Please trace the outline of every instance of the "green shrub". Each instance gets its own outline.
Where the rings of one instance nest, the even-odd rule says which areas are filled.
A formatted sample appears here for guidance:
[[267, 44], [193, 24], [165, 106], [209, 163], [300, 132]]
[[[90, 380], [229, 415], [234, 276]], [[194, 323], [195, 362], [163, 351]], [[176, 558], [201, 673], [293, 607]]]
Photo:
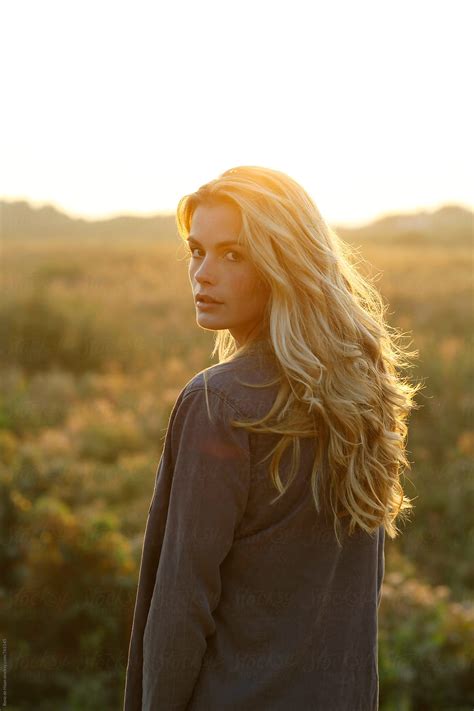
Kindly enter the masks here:
[[57, 370], [41, 373], [34, 373], [30, 379], [19, 367], [13, 367], [3, 371], [0, 386], [0, 428], [8, 429], [19, 436], [33, 433], [42, 428], [60, 426], [64, 421], [76, 396], [76, 385], [72, 375], [64, 371]]
[[470, 709], [474, 703], [473, 652], [474, 648], [474, 608], [472, 603], [453, 602], [448, 588], [442, 586], [432, 587], [414, 578], [406, 578], [399, 572], [388, 574], [384, 582], [379, 619], [379, 651], [380, 697], [382, 709], [404, 709], [408, 711], [460, 709]]
[[65, 369], [75, 373], [81, 373], [91, 370], [103, 371], [112, 361], [130, 367], [140, 352], [138, 342], [127, 322], [107, 315], [105, 309], [99, 311], [95, 305], [71, 299], [68, 303], [55, 300], [47, 291], [39, 289], [24, 297], [6, 300], [0, 309], [0, 341], [2, 345], [0, 353], [0, 364], [4, 366], [14, 364], [20, 366], [28, 373], [55, 368]]
[[135, 593], [136, 565], [129, 543], [119, 531], [116, 517], [103, 513], [77, 516], [63, 503], [49, 496], [41, 496], [35, 502], [17, 501], [22, 509], [16, 527], [27, 543], [23, 550], [25, 574], [22, 584], [10, 589], [8, 598], [3, 600], [2, 627], [7, 638], [16, 641], [9, 649], [9, 694], [20, 706], [29, 707], [33, 698], [48, 699], [49, 705], [43, 708], [81, 708], [88, 691], [98, 693], [85, 708], [116, 708], [123, 689], [123, 675], [130, 630], [130, 613]]

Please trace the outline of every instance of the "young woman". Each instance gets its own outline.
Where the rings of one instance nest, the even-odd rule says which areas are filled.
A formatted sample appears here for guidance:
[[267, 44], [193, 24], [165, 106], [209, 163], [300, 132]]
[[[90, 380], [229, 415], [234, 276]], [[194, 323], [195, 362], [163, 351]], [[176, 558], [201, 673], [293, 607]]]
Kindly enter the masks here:
[[397, 343], [397, 333], [384, 322], [384, 306], [378, 291], [350, 264], [349, 249], [326, 224], [306, 191], [286, 174], [269, 169], [244, 165], [227, 171], [178, 203], [177, 224], [189, 255], [189, 275], [198, 327], [214, 331], [219, 363], [200, 372], [184, 386], [171, 412], [147, 521], [129, 651], [124, 710], [261, 711], [371, 711], [378, 708], [377, 616], [384, 570], [384, 535], [397, 535], [396, 518], [411, 508], [399, 482], [403, 467], [411, 467], [405, 455], [407, 420], [417, 390], [397, 373], [408, 355]]

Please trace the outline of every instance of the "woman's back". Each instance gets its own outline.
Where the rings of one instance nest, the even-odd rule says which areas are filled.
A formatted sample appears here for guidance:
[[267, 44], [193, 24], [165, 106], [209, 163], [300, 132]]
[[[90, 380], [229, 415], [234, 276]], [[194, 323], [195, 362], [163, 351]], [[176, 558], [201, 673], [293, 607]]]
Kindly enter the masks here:
[[[283, 496], [272, 505], [276, 492], [268, 474], [269, 458], [262, 461], [279, 439], [277, 435], [254, 433], [230, 427], [230, 419], [255, 419], [269, 412], [279, 386], [248, 388], [241, 381], [262, 384], [278, 374], [269, 342], [260, 339], [240, 357], [207, 369], [207, 399], [203, 373], [196, 375], [181, 392], [170, 419], [146, 529], [127, 673], [125, 709], [187, 709], [195, 711], [220, 709], [271, 711], [294, 709], [369, 711], [378, 707], [377, 640], [377, 612], [383, 573], [383, 526], [371, 536], [360, 529], [337, 545], [332, 522], [317, 515], [310, 487], [315, 442], [308, 438], [301, 439], [301, 459], [297, 476]], [[279, 469], [284, 482], [290, 467], [291, 450], [286, 450]], [[209, 422], [207, 404], [214, 421]]]

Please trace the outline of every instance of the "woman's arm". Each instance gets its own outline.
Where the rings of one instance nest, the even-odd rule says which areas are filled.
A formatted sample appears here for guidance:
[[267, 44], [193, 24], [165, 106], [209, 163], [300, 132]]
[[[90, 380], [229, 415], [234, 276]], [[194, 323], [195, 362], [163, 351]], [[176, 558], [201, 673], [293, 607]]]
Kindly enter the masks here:
[[[170, 433], [172, 474], [166, 523], [156, 578], [143, 638], [143, 709], [185, 709], [191, 698], [207, 645], [206, 639], [216, 631], [213, 614], [221, 595], [220, 566], [232, 546], [234, 535], [246, 508], [250, 477], [248, 432], [230, 427], [229, 420], [240, 415], [221, 395], [208, 389], [209, 405], [213, 422], [209, 420], [204, 389], [200, 388], [185, 393], [174, 415]], [[153, 518], [153, 501], [149, 516]], [[157, 487], [154, 498], [160, 495]]]
[[385, 556], [384, 549], [385, 535], [385, 531], [383, 527], [379, 527], [378, 550], [377, 587], [377, 604], [378, 608], [380, 605], [382, 594], [382, 586], [384, 577], [385, 569]]

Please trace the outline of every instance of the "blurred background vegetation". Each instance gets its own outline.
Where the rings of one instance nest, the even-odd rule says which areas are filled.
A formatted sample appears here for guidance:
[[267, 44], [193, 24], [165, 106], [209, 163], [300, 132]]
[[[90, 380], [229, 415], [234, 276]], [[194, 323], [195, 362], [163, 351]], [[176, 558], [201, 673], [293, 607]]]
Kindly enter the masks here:
[[[129, 639], [145, 523], [170, 410], [181, 388], [196, 372], [218, 361], [210, 359], [213, 334], [197, 328], [184, 257], [171, 216], [96, 221], [74, 220], [47, 206], [38, 210], [21, 201], [1, 204], [3, 269], [0, 314], [0, 490], [1, 626], [8, 645], [9, 709], [95, 711], [121, 708]], [[474, 577], [473, 490], [474, 423], [473, 418], [473, 215], [461, 207], [447, 206], [432, 214], [394, 215], [357, 230], [335, 229], [361, 252], [361, 271], [373, 277], [389, 307], [388, 321], [409, 335], [407, 341], [421, 353], [408, 377], [426, 384], [411, 418], [408, 446], [412, 469], [405, 484], [408, 495], [416, 497], [414, 514], [397, 541], [387, 541], [384, 591], [380, 612], [380, 700], [383, 711], [472, 709], [474, 703], [472, 586]]]

